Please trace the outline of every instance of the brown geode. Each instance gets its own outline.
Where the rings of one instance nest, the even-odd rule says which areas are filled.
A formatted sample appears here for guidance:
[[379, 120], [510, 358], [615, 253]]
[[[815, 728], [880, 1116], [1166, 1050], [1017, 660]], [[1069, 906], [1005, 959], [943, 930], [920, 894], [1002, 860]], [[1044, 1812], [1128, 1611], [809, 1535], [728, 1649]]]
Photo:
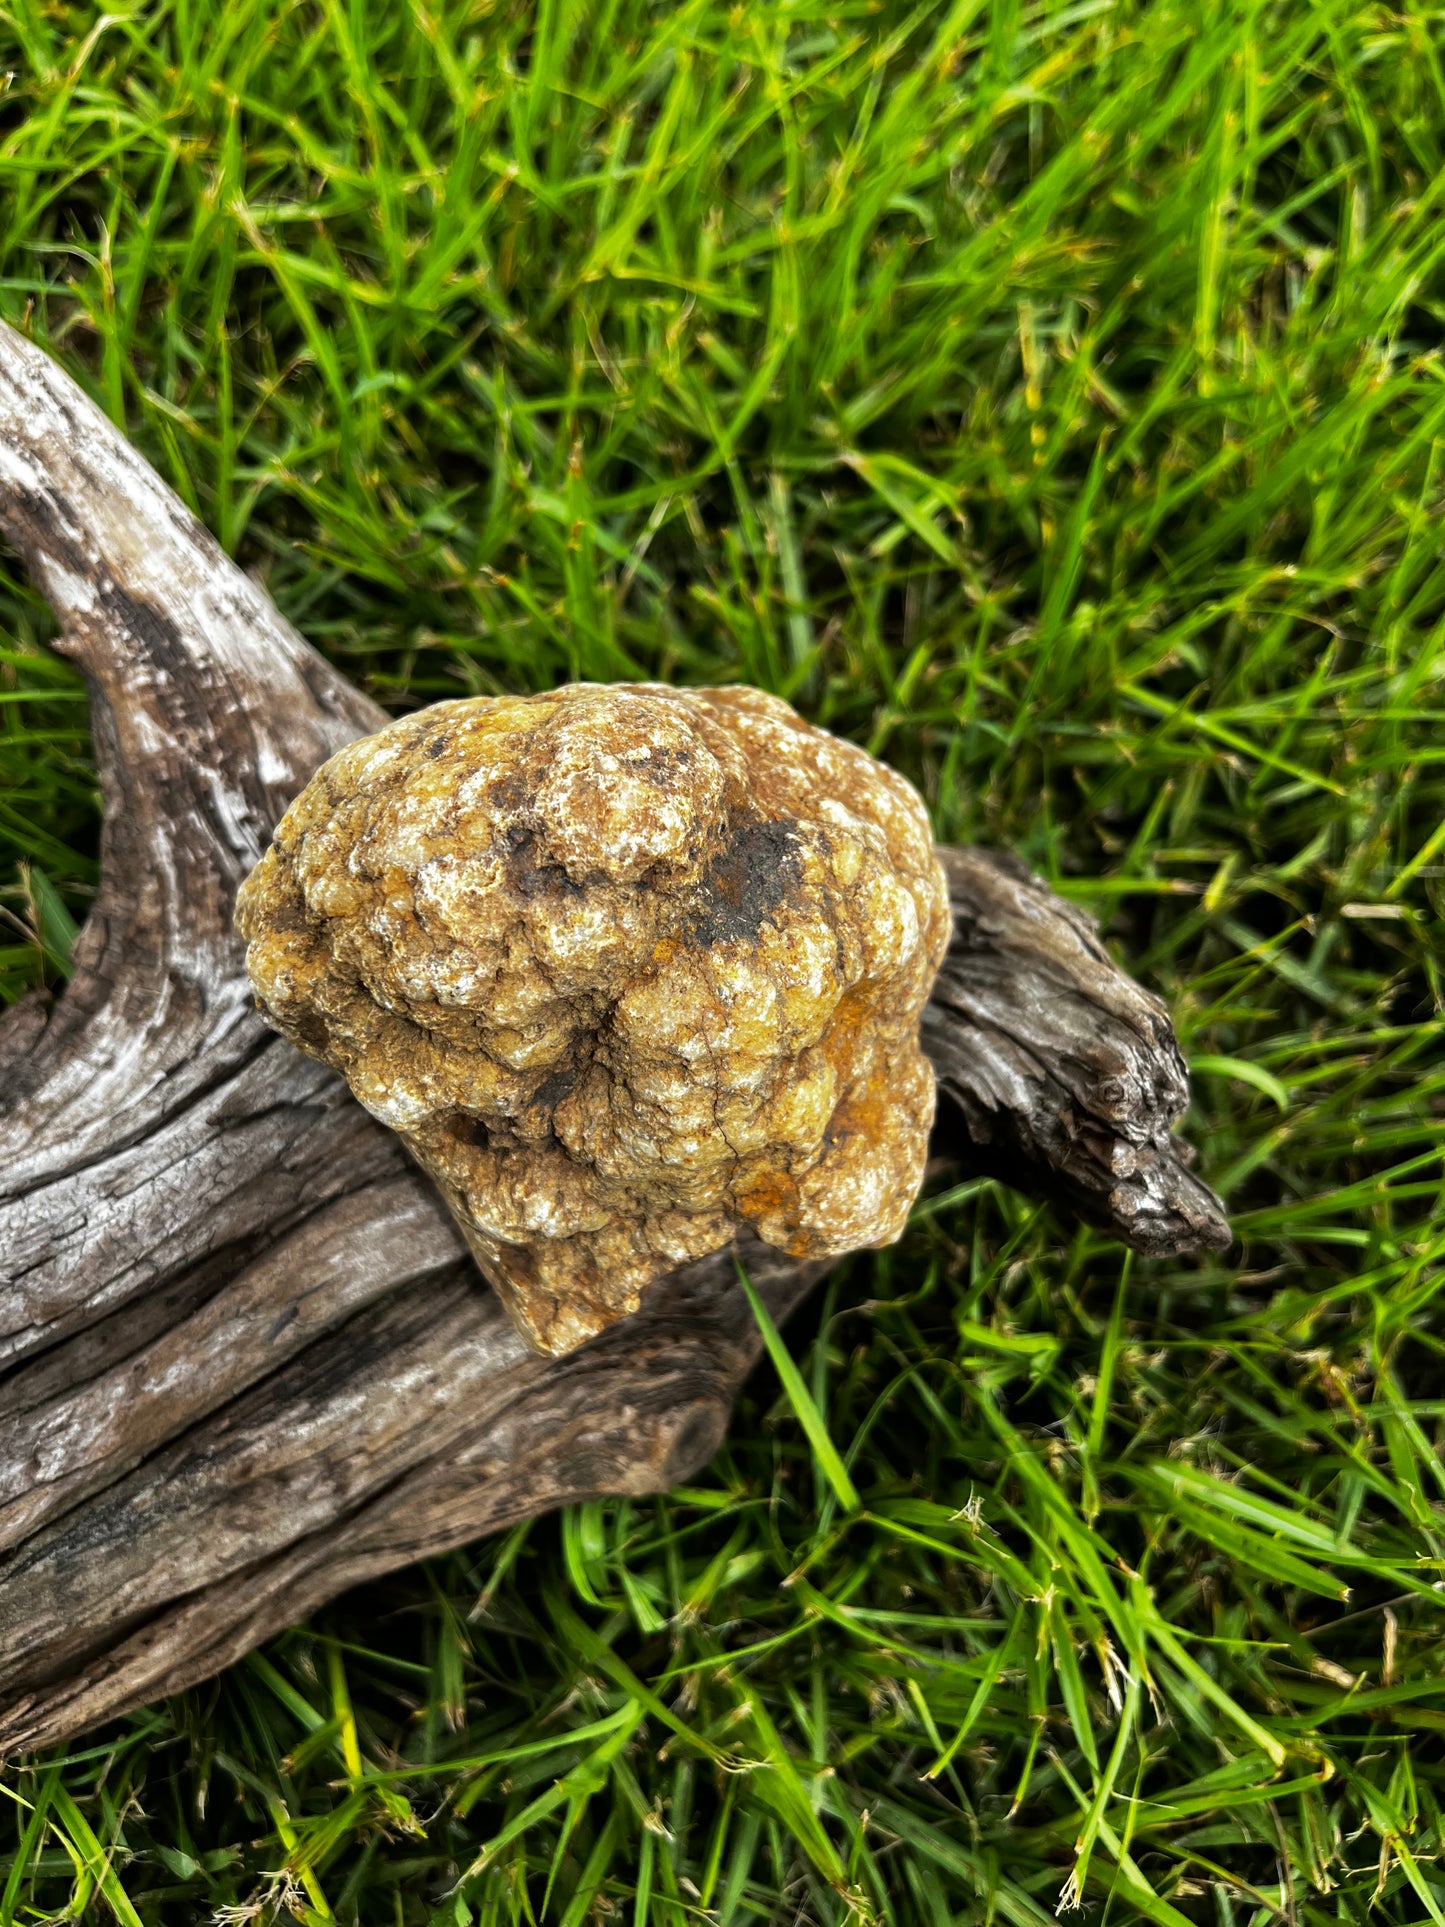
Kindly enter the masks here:
[[543, 695], [442, 702], [349, 746], [324, 765], [286, 814], [238, 900], [237, 923], [262, 1011], [296, 1046], [338, 1067], [361, 1103], [400, 1134], [443, 1192], [482, 1268], [537, 1348], [561, 1354], [636, 1308], [643, 1288], [667, 1270], [726, 1244], [744, 1223], [795, 1257], [823, 1257], [896, 1239], [919, 1186], [934, 1103], [933, 1074], [918, 1045], [919, 1018], [949, 939], [948, 893], [920, 800], [901, 777], [758, 690], [572, 685]]

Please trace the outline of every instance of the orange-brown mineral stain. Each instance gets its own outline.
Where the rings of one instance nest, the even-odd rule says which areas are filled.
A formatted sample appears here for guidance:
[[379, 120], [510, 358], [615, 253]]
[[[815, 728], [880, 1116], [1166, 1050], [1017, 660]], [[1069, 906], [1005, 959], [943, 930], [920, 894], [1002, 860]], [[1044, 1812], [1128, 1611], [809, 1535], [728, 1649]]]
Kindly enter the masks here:
[[849, 1097], [838, 1105], [829, 1123], [825, 1141], [834, 1148], [850, 1135], [858, 1135], [870, 1142], [889, 1125], [892, 1106], [890, 1093], [884, 1079], [876, 1075], [850, 1093]]
[[[801, 1196], [796, 1181], [786, 1172], [760, 1172], [740, 1180], [734, 1187], [735, 1206], [740, 1216], [755, 1227], [773, 1219], [797, 1218]], [[802, 1258], [808, 1254], [811, 1242], [810, 1234], [801, 1228], [781, 1247], [791, 1256]]]
[[636, 1308], [646, 1286], [672, 1267], [725, 1245], [744, 1224], [796, 1257], [825, 1256], [898, 1237], [921, 1177], [934, 1092], [917, 1025], [950, 934], [947, 891], [920, 799], [898, 775], [756, 690], [575, 685], [540, 696], [451, 701], [402, 719], [332, 758], [295, 801], [240, 895], [237, 918], [261, 1011], [300, 1048], [338, 1067], [364, 1105], [398, 1132], [435, 1180], [520, 1328], [541, 1351], [564, 1352]]

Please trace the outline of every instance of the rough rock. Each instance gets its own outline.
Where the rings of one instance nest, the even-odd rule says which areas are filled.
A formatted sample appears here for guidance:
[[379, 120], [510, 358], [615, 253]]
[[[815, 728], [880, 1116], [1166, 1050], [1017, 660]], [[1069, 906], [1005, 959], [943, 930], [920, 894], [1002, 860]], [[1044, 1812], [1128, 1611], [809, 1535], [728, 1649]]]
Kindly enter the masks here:
[[404, 718], [333, 756], [292, 805], [240, 894], [237, 917], [261, 1011], [297, 1047], [338, 1067], [366, 1109], [399, 1132], [447, 1199], [480, 1265], [529, 1339], [542, 1351], [562, 1354], [638, 1307], [642, 1292], [664, 1272], [727, 1244], [744, 1224], [795, 1258], [821, 1258], [898, 1238], [921, 1179], [934, 1102], [934, 1076], [919, 1046], [919, 1019], [951, 933], [948, 893], [921, 801], [901, 777], [758, 690], [574, 685], [542, 695], [449, 701]]

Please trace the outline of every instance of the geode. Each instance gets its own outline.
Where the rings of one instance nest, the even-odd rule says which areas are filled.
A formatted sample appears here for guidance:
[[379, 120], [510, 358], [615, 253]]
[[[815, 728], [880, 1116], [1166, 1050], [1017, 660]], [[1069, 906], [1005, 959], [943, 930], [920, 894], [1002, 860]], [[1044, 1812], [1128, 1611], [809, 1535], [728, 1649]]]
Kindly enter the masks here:
[[897, 1239], [920, 1183], [934, 1106], [934, 1076], [919, 1046], [919, 1019], [951, 934], [948, 892], [921, 801], [902, 777], [758, 690], [574, 685], [541, 695], [440, 702], [347, 747], [325, 764], [289, 809], [239, 896], [237, 918], [261, 1011], [294, 1045], [338, 1068], [365, 1108], [399, 1133], [445, 1197], [482, 1269], [536, 1348], [562, 1354], [637, 1308], [645, 1288], [669, 1269], [728, 1244], [743, 1225], [796, 1258], [827, 1257]]

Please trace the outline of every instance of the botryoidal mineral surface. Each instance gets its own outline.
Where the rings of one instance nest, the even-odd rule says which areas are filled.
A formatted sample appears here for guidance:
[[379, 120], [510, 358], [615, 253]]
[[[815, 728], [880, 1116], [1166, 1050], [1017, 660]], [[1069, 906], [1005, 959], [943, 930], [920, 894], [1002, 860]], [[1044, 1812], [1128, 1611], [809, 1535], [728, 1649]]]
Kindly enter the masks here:
[[824, 1257], [897, 1239], [920, 1184], [934, 1107], [933, 1073], [919, 1046], [919, 1019], [950, 936], [949, 897], [921, 800], [901, 776], [757, 690], [580, 685], [533, 696], [447, 701], [403, 718], [332, 757], [293, 803], [239, 896], [237, 919], [262, 1014], [298, 1048], [338, 1068], [364, 1107], [399, 1133], [443, 1193], [483, 1271], [528, 1339], [542, 1352], [563, 1354], [635, 1309], [648, 1285], [670, 1269], [729, 1243], [743, 1225], [796, 1258]]

